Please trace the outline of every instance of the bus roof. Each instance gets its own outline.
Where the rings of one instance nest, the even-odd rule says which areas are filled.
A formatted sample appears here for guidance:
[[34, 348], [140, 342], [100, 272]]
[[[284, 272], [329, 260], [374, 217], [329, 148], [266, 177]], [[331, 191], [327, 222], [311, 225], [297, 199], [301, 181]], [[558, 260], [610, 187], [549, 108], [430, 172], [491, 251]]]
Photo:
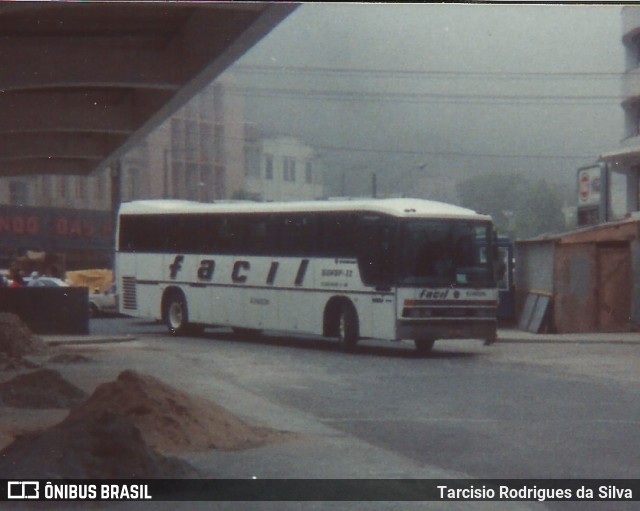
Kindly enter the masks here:
[[449, 218], [483, 220], [491, 220], [490, 216], [480, 214], [470, 209], [441, 202], [419, 199], [398, 198], [386, 199], [354, 199], [272, 202], [234, 201], [222, 201], [211, 203], [203, 203], [191, 201], [166, 199], [148, 200], [142, 200], [122, 203], [120, 209], [120, 215], [155, 214], [224, 213], [275, 213], [298, 212], [368, 212], [385, 214], [397, 217]]

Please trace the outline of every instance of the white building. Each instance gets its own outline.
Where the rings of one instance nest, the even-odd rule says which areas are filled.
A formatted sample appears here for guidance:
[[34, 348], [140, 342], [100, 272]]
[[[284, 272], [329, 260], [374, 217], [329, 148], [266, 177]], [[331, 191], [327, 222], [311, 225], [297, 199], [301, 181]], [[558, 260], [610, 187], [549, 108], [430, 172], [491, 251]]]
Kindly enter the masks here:
[[619, 148], [601, 155], [601, 159], [609, 164], [609, 168], [615, 173], [619, 173], [626, 177], [626, 208], [628, 213], [640, 210], [640, 7], [634, 6], [627, 6], [622, 9], [623, 44], [626, 57], [626, 67], [622, 82], [622, 106], [625, 116], [625, 134]]
[[292, 137], [283, 137], [260, 139], [255, 132], [252, 136], [247, 134], [247, 148], [245, 149], [247, 174], [246, 179], [246, 190], [252, 196], [264, 201], [298, 200], [323, 198], [324, 193], [322, 164], [311, 147]]

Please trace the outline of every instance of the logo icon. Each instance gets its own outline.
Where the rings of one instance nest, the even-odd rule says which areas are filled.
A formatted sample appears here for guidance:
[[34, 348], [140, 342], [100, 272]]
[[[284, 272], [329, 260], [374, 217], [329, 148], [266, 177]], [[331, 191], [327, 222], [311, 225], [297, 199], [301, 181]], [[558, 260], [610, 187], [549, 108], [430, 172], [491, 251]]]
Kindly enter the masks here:
[[7, 498], [10, 499], [39, 499], [39, 481], [8, 481]]

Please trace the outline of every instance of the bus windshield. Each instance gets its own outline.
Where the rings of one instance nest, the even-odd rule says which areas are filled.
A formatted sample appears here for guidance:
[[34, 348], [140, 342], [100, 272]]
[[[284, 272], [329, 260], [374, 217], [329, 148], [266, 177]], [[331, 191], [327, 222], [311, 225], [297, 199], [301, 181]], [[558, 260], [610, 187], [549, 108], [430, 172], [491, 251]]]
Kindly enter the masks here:
[[404, 223], [402, 231], [399, 267], [399, 284], [426, 286], [493, 287], [492, 265], [486, 253], [491, 239], [491, 228], [488, 223], [453, 220], [412, 220]]

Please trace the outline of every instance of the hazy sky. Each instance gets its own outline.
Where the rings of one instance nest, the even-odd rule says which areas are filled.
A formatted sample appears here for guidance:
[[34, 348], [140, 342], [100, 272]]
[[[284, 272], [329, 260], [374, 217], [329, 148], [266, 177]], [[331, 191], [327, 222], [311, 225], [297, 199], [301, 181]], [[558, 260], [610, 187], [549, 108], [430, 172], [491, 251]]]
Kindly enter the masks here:
[[621, 41], [621, 6], [613, 5], [339, 4], [307, 3], [297, 9], [230, 69], [246, 94], [246, 117], [271, 131], [296, 136], [316, 148], [337, 175], [344, 172], [351, 176], [351, 192], [366, 191], [369, 173], [376, 172], [381, 188], [391, 188], [393, 181], [410, 190], [413, 183], [442, 173], [460, 175], [481, 171], [518, 171], [556, 177], [563, 183], [573, 184], [577, 167], [594, 162], [599, 154], [616, 148], [623, 135], [620, 76], [624, 70], [624, 51]]

